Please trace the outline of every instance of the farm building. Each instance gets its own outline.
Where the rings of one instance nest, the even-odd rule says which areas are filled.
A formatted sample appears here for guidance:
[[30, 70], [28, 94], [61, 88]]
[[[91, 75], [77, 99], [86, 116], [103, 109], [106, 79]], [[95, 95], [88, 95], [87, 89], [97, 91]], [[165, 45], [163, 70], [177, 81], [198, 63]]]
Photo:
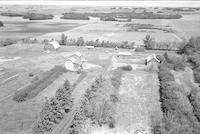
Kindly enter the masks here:
[[149, 55], [145, 60], [145, 65], [149, 66], [148, 67], [148, 70], [158, 70], [158, 64], [162, 63], [161, 62], [156, 56], [154, 53], [153, 55]]
[[82, 66], [85, 61], [86, 63], [86, 59], [82, 57], [82, 54], [78, 52], [79, 53], [76, 53], [72, 55], [69, 57], [68, 58], [66, 62], [65, 63], [65, 68], [70, 71], [77, 71], [83, 68], [82, 67]]
[[117, 55], [117, 57], [122, 58], [127, 58], [132, 56], [132, 53], [128, 52], [119, 52]]
[[94, 49], [94, 46], [84, 46], [88, 49]]
[[46, 42], [44, 46], [44, 50], [46, 50], [53, 51], [54, 49], [54, 51], [60, 48], [60, 45], [57, 41], [53, 40], [54, 41]]

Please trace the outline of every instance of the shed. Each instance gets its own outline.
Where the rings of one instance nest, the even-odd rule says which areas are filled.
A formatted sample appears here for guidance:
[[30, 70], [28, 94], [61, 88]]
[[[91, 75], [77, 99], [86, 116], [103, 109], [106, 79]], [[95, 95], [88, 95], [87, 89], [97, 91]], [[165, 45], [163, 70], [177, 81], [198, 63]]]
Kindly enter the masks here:
[[60, 45], [57, 41], [53, 40], [54, 41], [46, 42], [44, 46], [44, 50], [56, 50], [60, 48]]

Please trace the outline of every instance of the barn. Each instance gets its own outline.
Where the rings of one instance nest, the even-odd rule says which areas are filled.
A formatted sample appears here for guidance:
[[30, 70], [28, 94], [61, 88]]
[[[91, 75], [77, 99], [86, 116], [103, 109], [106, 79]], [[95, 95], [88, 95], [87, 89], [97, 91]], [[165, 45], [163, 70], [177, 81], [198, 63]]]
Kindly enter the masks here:
[[82, 66], [85, 61], [86, 63], [86, 59], [82, 57], [82, 54], [78, 52], [79, 53], [75, 53], [69, 57], [68, 58], [65, 63], [65, 68], [70, 71], [78, 71], [83, 68], [82, 67]]
[[158, 64], [161, 64], [161, 61], [157, 58], [155, 54], [151, 54], [153, 55], [149, 55], [145, 60], [145, 65], [149, 66], [148, 67], [148, 70], [156, 70], [157, 72], [158, 68]]
[[46, 42], [44, 46], [44, 50], [55, 51], [59, 49], [60, 47], [60, 45], [57, 41], [53, 40], [54, 41]]

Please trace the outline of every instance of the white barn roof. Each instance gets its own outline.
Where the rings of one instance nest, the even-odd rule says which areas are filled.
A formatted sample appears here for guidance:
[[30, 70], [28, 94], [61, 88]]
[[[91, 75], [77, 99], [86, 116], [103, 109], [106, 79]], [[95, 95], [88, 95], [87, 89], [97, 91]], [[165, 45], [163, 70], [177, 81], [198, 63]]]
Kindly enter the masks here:
[[151, 61], [153, 59], [154, 59], [158, 62], [160, 63], [160, 62], [159, 58], [158, 60], [155, 54], [151, 55], [150, 55], [146, 58], [147, 62], [147, 63]]
[[53, 49], [57, 49], [60, 48], [60, 44], [56, 41], [55, 40], [48, 43], [50, 44], [55, 48]]

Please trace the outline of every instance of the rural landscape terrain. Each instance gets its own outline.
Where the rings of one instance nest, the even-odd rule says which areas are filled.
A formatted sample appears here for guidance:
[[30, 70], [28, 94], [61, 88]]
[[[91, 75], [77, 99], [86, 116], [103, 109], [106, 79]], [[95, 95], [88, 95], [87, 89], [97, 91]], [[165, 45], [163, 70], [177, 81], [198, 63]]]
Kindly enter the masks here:
[[0, 134], [200, 134], [200, 31], [200, 8], [184, 7], [100, 7], [52, 6], [27, 6], [5, 5], [0, 7], [0, 127]]

